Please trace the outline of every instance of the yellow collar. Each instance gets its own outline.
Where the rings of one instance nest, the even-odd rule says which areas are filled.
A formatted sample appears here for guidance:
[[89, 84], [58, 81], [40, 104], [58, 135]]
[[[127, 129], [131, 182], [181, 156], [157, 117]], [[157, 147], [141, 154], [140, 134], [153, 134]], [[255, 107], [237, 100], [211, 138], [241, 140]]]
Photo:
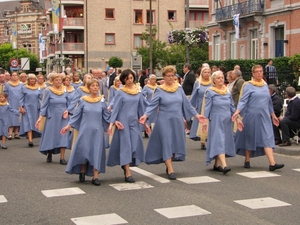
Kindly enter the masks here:
[[48, 83], [51, 87], [53, 84], [53, 82], [49, 81], [47, 81], [47, 85]]
[[39, 86], [41, 90], [42, 89], [43, 89], [47, 87], [45, 83], [45, 81], [43, 84]]
[[210, 85], [212, 83], [211, 80], [207, 81], [203, 81], [203, 79], [200, 83], [201, 85], [206, 86]]
[[224, 85], [223, 84], [222, 90], [218, 89], [215, 87], [214, 86], [210, 88], [212, 90], [221, 95], [226, 95], [228, 92], [228, 88]]
[[156, 86], [158, 85], [153, 85], [147, 84], [147, 88], [148, 87], [153, 90], [158, 87]]
[[134, 87], [133, 89], [130, 89], [125, 86], [120, 89], [121, 90], [128, 94], [135, 95], [139, 93], [139, 83], [137, 83]]
[[0, 102], [0, 106], [4, 106], [9, 104], [8, 103], [6, 100], [5, 102], [1, 103], [3, 102]]
[[17, 81], [17, 83], [12, 83], [14, 82], [10, 81], [7, 83], [13, 87], [15, 87], [19, 85], [20, 83], [20, 81]]
[[57, 95], [63, 95], [65, 92], [64, 88], [62, 87], [64, 86], [61, 86], [61, 90], [57, 90], [52, 87], [50, 87], [48, 88], [52, 91], [51, 92]]
[[78, 81], [72, 82], [75, 84], [79, 84], [83, 82], [80, 80]]
[[255, 86], [261, 87], [265, 85], [265, 83], [263, 79], [260, 80], [262, 81], [256, 81], [252, 80], [247, 82]]
[[68, 89], [66, 86], [66, 91], [69, 93], [73, 92], [75, 89], [73, 86], [69, 86]]
[[31, 86], [27, 84], [25, 85], [27, 89], [33, 90], [37, 90], [39, 87], [39, 86], [37, 83], [35, 86]]
[[116, 90], [120, 89], [114, 85], [113, 84], [113, 88]]
[[164, 84], [159, 86], [159, 88], [160, 88], [165, 91], [168, 92], [172, 93], [177, 91], [179, 86], [178, 83], [174, 83], [172, 87], [169, 87]]
[[90, 93], [90, 92], [87, 87], [83, 86], [78, 87], [84, 92], [86, 93]]
[[93, 98], [89, 96], [83, 96], [82, 99], [87, 102], [91, 103], [95, 103], [101, 101], [103, 99], [103, 95], [98, 96], [100, 97]]

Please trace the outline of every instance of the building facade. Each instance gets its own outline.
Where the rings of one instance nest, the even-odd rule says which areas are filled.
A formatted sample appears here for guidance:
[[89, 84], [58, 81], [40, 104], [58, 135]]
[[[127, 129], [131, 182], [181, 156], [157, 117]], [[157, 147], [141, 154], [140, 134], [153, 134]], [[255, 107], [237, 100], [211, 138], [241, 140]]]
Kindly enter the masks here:
[[[283, 56], [291, 56], [300, 52], [300, 47], [298, 43], [300, 36], [300, 26], [299, 22], [300, 12], [300, 2], [297, 0], [215, 0], [209, 2], [209, 22], [207, 25], [209, 32], [209, 59], [214, 60], [239, 59], [258, 59], [271, 58]], [[239, 15], [238, 24], [233, 22], [233, 17]]]

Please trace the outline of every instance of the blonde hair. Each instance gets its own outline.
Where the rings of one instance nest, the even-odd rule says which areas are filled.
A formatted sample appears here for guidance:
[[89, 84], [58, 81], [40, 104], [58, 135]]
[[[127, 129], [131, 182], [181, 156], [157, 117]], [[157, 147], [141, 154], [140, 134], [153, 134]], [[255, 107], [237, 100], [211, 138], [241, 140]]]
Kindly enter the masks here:
[[53, 82], [54, 80], [55, 79], [59, 77], [60, 78], [61, 78], [61, 74], [57, 73], [52, 73], [50, 76], [50, 81]]
[[30, 72], [27, 76], [27, 81], [28, 83], [29, 79], [33, 79], [37, 80], [37, 78], [35, 74], [31, 73]]
[[162, 76], [163, 76], [167, 75], [165, 74], [170, 72], [174, 73], [174, 76], [176, 74], [176, 70], [174, 66], [167, 66], [165, 67], [164, 67], [162, 72]]
[[99, 83], [97, 79], [91, 78], [93, 79], [88, 80], [87, 84], [87, 88], [90, 89], [90, 87], [93, 83], [97, 83], [99, 88]]
[[[210, 67], [203, 67], [201, 70], [200, 74], [198, 78], [198, 82], [201, 83], [202, 79], [202, 75], [205, 70], [209, 70], [211, 73], [211, 71]], [[211, 79], [211, 76], [210, 77]]]
[[215, 71], [211, 76], [211, 77], [213, 84], [215, 84], [214, 81], [215, 78], [221, 74], [222, 75], [223, 75], [222, 71], [218, 70], [219, 71]]

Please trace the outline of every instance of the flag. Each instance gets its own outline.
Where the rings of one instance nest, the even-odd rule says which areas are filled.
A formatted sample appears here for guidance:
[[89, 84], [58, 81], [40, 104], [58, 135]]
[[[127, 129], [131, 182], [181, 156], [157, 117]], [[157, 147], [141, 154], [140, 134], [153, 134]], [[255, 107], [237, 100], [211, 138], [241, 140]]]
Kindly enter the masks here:
[[42, 34], [39, 34], [39, 48], [40, 62], [41, 64], [43, 62], [42, 57], [43, 59], [43, 52], [45, 49], [45, 42], [42, 38]]
[[51, 1], [52, 5], [52, 13], [53, 29], [54, 33], [56, 33], [56, 35], [59, 31], [59, 27], [60, 19], [59, 21], [60, 11], [60, 1], [58, 0], [53, 0]]
[[17, 49], [17, 31], [18, 33], [17, 28], [17, 24], [18, 23], [15, 22], [11, 23], [11, 27], [12, 37], [11, 36], [12, 43], [12, 47], [13, 49]]
[[235, 14], [233, 17], [233, 22], [235, 29], [235, 38], [238, 39], [239, 39], [239, 15], [241, 14]]

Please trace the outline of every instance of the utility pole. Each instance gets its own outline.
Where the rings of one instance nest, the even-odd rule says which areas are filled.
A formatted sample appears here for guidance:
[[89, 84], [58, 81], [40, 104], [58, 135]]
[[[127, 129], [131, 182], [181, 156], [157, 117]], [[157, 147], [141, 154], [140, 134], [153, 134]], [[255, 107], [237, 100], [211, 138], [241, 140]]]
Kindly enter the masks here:
[[149, 51], [150, 57], [149, 55], [150, 61], [150, 69], [149, 74], [154, 73], [152, 72], [153, 66], [153, 61], [152, 63], [153, 54], [152, 50], [153, 46], [152, 41], [153, 36], [152, 31], [152, 19], [153, 21], [152, 14], [152, 0], [149, 1], [150, 7], [150, 27], [149, 34], [150, 32], [149, 39]]
[[[186, 0], [186, 8], [185, 23], [185, 27], [188, 28], [189, 28], [189, 0]], [[186, 63], [190, 63], [190, 55], [189, 48], [188, 44], [186, 44]]]

